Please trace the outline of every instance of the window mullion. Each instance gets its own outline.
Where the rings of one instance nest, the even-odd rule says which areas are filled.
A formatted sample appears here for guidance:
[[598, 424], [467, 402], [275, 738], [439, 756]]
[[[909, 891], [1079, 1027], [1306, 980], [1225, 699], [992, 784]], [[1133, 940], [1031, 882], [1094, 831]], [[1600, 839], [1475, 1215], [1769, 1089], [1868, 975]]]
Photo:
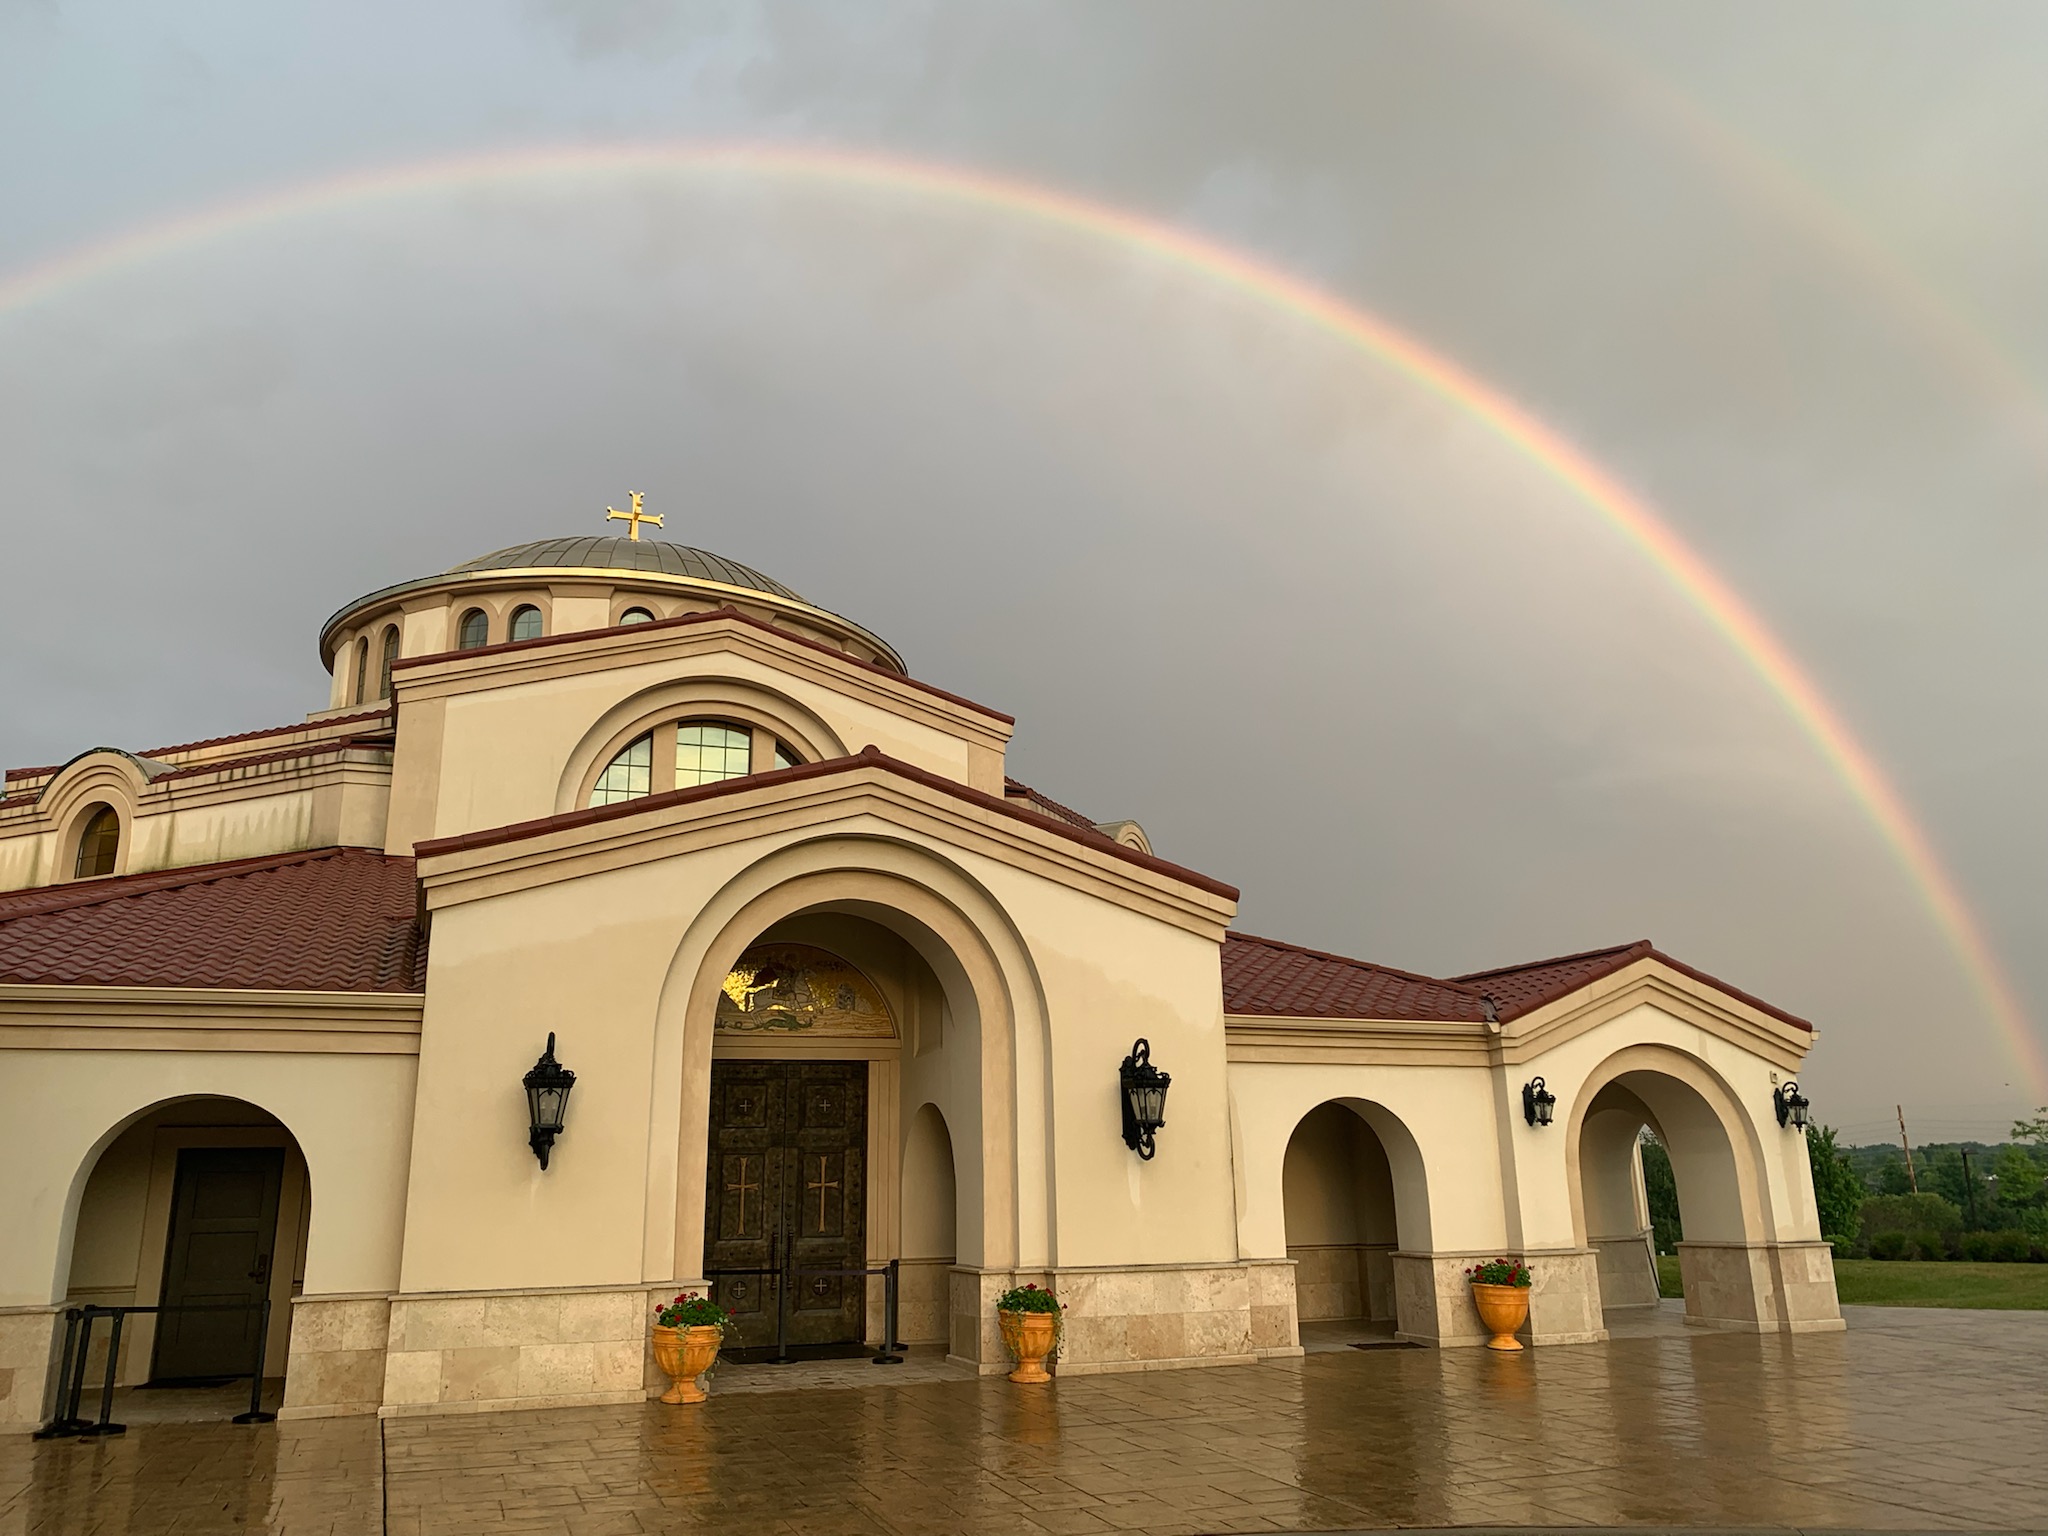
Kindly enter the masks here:
[[664, 793], [676, 789], [676, 722], [670, 721], [652, 728], [652, 745], [650, 786], [653, 793]]

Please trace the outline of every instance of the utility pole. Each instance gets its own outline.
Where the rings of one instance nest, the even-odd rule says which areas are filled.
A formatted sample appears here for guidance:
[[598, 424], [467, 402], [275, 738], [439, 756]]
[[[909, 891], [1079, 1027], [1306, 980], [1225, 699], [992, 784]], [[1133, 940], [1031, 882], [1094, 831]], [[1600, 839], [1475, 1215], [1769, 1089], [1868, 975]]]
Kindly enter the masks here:
[[1902, 1105], [1895, 1105], [1900, 1131], [1910, 1189], [1917, 1194], [1917, 1181], [1904, 1119]]
[[1971, 1175], [1970, 1154], [1968, 1148], [1961, 1148], [1961, 1155], [1969, 1222], [1974, 1229], [1976, 1219], [1974, 1195], [1974, 1182]]

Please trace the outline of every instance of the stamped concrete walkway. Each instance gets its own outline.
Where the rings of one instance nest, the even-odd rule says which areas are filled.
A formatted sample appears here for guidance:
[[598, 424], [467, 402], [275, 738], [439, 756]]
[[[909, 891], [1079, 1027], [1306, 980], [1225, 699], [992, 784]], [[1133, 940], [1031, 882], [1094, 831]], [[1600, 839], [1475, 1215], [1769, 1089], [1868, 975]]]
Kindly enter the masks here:
[[2040, 1530], [2048, 1527], [2048, 1314], [1854, 1309], [1848, 1334], [1765, 1339], [1647, 1327], [1604, 1345], [1524, 1352], [1322, 1348], [1298, 1360], [1224, 1369], [1078, 1378], [1038, 1390], [910, 1370], [886, 1383], [727, 1393], [700, 1409], [624, 1408], [387, 1421], [313, 1421], [268, 1426], [146, 1425], [111, 1443], [0, 1441], [0, 1536], [194, 1536], [262, 1530], [304, 1536], [601, 1536], [647, 1532], [950, 1533], [1332, 1531], [1439, 1525]]

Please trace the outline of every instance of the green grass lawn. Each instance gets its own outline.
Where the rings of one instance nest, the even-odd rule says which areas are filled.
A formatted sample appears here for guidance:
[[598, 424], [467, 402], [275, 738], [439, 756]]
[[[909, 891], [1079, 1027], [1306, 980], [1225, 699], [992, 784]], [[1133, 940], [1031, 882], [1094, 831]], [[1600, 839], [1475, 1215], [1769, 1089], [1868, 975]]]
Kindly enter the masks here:
[[[1920, 1262], [1837, 1259], [1834, 1264], [1839, 1298], [1842, 1304], [2000, 1309], [2048, 1310], [2048, 1265], [2025, 1263]], [[1667, 1297], [1683, 1296], [1677, 1257], [1658, 1256], [1660, 1293]]]

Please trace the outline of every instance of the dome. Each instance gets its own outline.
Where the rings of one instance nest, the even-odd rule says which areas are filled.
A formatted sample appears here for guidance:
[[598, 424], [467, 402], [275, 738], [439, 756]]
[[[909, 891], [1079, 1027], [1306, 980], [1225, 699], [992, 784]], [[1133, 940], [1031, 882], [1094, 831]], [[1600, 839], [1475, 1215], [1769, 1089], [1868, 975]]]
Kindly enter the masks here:
[[712, 582], [767, 593], [798, 602], [806, 600], [785, 585], [749, 567], [704, 550], [672, 543], [612, 536], [580, 536], [537, 540], [498, 550], [451, 568], [448, 575], [537, 568], [562, 569], [578, 568], [648, 572]]

